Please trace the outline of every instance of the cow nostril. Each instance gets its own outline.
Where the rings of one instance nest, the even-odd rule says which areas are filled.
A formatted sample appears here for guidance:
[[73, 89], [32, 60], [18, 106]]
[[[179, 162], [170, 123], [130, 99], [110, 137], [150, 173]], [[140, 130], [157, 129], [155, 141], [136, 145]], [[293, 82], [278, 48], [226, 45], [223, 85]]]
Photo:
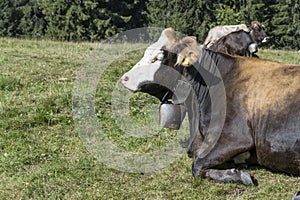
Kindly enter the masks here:
[[129, 79], [128, 75], [127, 77], [126, 75], [123, 79], [123, 81], [127, 82]]
[[189, 158], [192, 158], [193, 156], [193, 154], [191, 150], [188, 150], [187, 153]]

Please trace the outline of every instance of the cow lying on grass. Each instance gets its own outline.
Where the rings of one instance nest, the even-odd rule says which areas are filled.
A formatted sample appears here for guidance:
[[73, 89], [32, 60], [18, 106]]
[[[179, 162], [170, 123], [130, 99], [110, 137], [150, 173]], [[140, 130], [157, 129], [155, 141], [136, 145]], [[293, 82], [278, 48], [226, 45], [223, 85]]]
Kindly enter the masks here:
[[[188, 149], [189, 155], [195, 159], [192, 166], [193, 175], [225, 182], [236, 182], [248, 185], [254, 184], [250, 174], [236, 169], [217, 168], [239, 155], [249, 152], [245, 162], [251, 161], [275, 171], [296, 175], [300, 175], [300, 66], [280, 63], [256, 58], [234, 57], [204, 49], [198, 49], [192, 37], [178, 39], [173, 29], [169, 28], [163, 31], [158, 41], [147, 48], [143, 58], [129, 71], [123, 75], [122, 82], [125, 87], [134, 92], [139, 91], [148, 93], [161, 99], [164, 94], [169, 94], [169, 98], [176, 99], [174, 95], [179, 88], [179, 82], [184, 81], [191, 86], [191, 91], [183, 98], [185, 102], [178, 102], [185, 104], [189, 120], [190, 132], [190, 143]], [[178, 76], [174, 71], [178, 72]]]
[[212, 50], [218, 52], [220, 52], [232, 55], [237, 55], [251, 57], [258, 51], [258, 45], [261, 43], [267, 42], [269, 38], [265, 32], [264, 26], [259, 23], [255, 21], [254, 20], [249, 28], [249, 31], [245, 31], [245, 29], [241, 29], [236, 31], [231, 32], [210, 43], [207, 47]]

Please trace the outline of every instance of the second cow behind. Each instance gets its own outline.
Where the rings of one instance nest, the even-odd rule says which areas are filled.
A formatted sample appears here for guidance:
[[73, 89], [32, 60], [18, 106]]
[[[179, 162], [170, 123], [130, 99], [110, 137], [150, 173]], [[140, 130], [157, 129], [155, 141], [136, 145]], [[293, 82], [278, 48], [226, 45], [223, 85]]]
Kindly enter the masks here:
[[[260, 44], [268, 41], [269, 38], [265, 32], [264, 26], [259, 23], [260, 22], [254, 21], [253, 21], [249, 27], [249, 31], [245, 31], [245, 29], [241, 29], [230, 33], [225, 35], [220, 38], [209, 43], [209, 45], [206, 44], [207, 47], [212, 50], [218, 52], [220, 52], [232, 55], [237, 55], [250, 57], [254, 55], [253, 54], [257, 52], [258, 48], [258, 44]], [[219, 31], [219, 29], [213, 28], [209, 33], [208, 37], [206, 38], [211, 38], [215, 31]], [[208, 39], [204, 40], [207, 41]]]

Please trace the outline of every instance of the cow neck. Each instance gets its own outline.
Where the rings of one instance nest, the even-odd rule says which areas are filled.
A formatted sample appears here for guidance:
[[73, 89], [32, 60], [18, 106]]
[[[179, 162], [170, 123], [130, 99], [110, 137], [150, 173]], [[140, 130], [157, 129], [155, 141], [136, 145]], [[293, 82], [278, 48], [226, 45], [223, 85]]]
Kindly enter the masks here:
[[[220, 83], [227, 73], [231, 70], [234, 65], [235, 59], [225, 54], [216, 53], [210, 50], [203, 49], [200, 57], [199, 62], [192, 67], [185, 68], [183, 73], [189, 82], [192, 86], [194, 92], [191, 92], [191, 96], [193, 93], [195, 96], [189, 99], [196, 99], [192, 102], [197, 102], [198, 106], [192, 105], [187, 105], [188, 112], [194, 112], [198, 110], [200, 114], [200, 127], [207, 127], [211, 118], [211, 101], [209, 93], [211, 87]], [[198, 108], [195, 110], [196, 106]]]
[[[222, 105], [226, 99], [223, 98], [226, 92], [226, 88], [222, 88], [225, 90], [213, 90], [212, 86], [216, 85], [216, 88], [220, 88], [226, 82], [227, 76], [234, 67], [236, 62], [234, 58], [225, 54], [216, 53], [212, 51], [203, 49], [199, 60], [198, 64], [190, 68], [186, 68], [187, 74], [188, 72], [190, 82], [193, 87], [193, 91], [186, 102], [187, 113], [188, 112], [190, 132], [189, 147], [193, 146], [195, 144], [199, 143], [198, 156], [204, 158], [214, 147], [220, 134], [224, 124], [222, 121], [224, 114], [226, 111]], [[217, 85], [219, 82], [221, 85]], [[217, 93], [217, 96], [213, 96]], [[221, 107], [217, 106], [221, 104]]]
[[246, 33], [249, 37], [251, 41], [249, 42], [251, 43], [255, 43], [257, 42], [253, 39], [255, 38], [253, 35], [253, 31], [255, 30], [251, 29], [248, 33], [247, 31]]
[[201, 105], [206, 98], [210, 87], [215, 84], [218, 79], [215, 75], [217, 67], [219, 60], [215, 53], [209, 50], [203, 49], [200, 57], [199, 62], [192, 67], [186, 68], [185, 72], [185, 76], [194, 89], [195, 94], [198, 98], [200, 102], [199, 102]]
[[[172, 103], [175, 104], [184, 104], [184, 103], [190, 94], [190, 92], [192, 88], [192, 86], [186, 78], [182, 75], [184, 71], [184, 67], [179, 65], [175, 66], [177, 68], [176, 70], [180, 72], [178, 75], [177, 79], [177, 83], [173, 89], [172, 92]], [[167, 94], [165, 96], [169, 94], [167, 92]]]

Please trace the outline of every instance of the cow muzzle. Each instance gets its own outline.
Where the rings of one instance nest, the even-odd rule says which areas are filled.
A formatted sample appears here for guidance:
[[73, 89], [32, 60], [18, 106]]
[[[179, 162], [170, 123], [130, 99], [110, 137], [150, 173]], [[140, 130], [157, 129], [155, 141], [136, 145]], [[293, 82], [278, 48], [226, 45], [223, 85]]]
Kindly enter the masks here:
[[130, 76], [129, 76], [126, 74], [124, 74], [121, 78], [121, 82], [123, 85], [124, 86], [129, 90], [132, 92], [136, 92], [138, 89], [136, 85], [132, 85], [131, 83]]
[[265, 37], [262, 41], [262, 43], [264, 43], [268, 42], [270, 38], [269, 37]]

